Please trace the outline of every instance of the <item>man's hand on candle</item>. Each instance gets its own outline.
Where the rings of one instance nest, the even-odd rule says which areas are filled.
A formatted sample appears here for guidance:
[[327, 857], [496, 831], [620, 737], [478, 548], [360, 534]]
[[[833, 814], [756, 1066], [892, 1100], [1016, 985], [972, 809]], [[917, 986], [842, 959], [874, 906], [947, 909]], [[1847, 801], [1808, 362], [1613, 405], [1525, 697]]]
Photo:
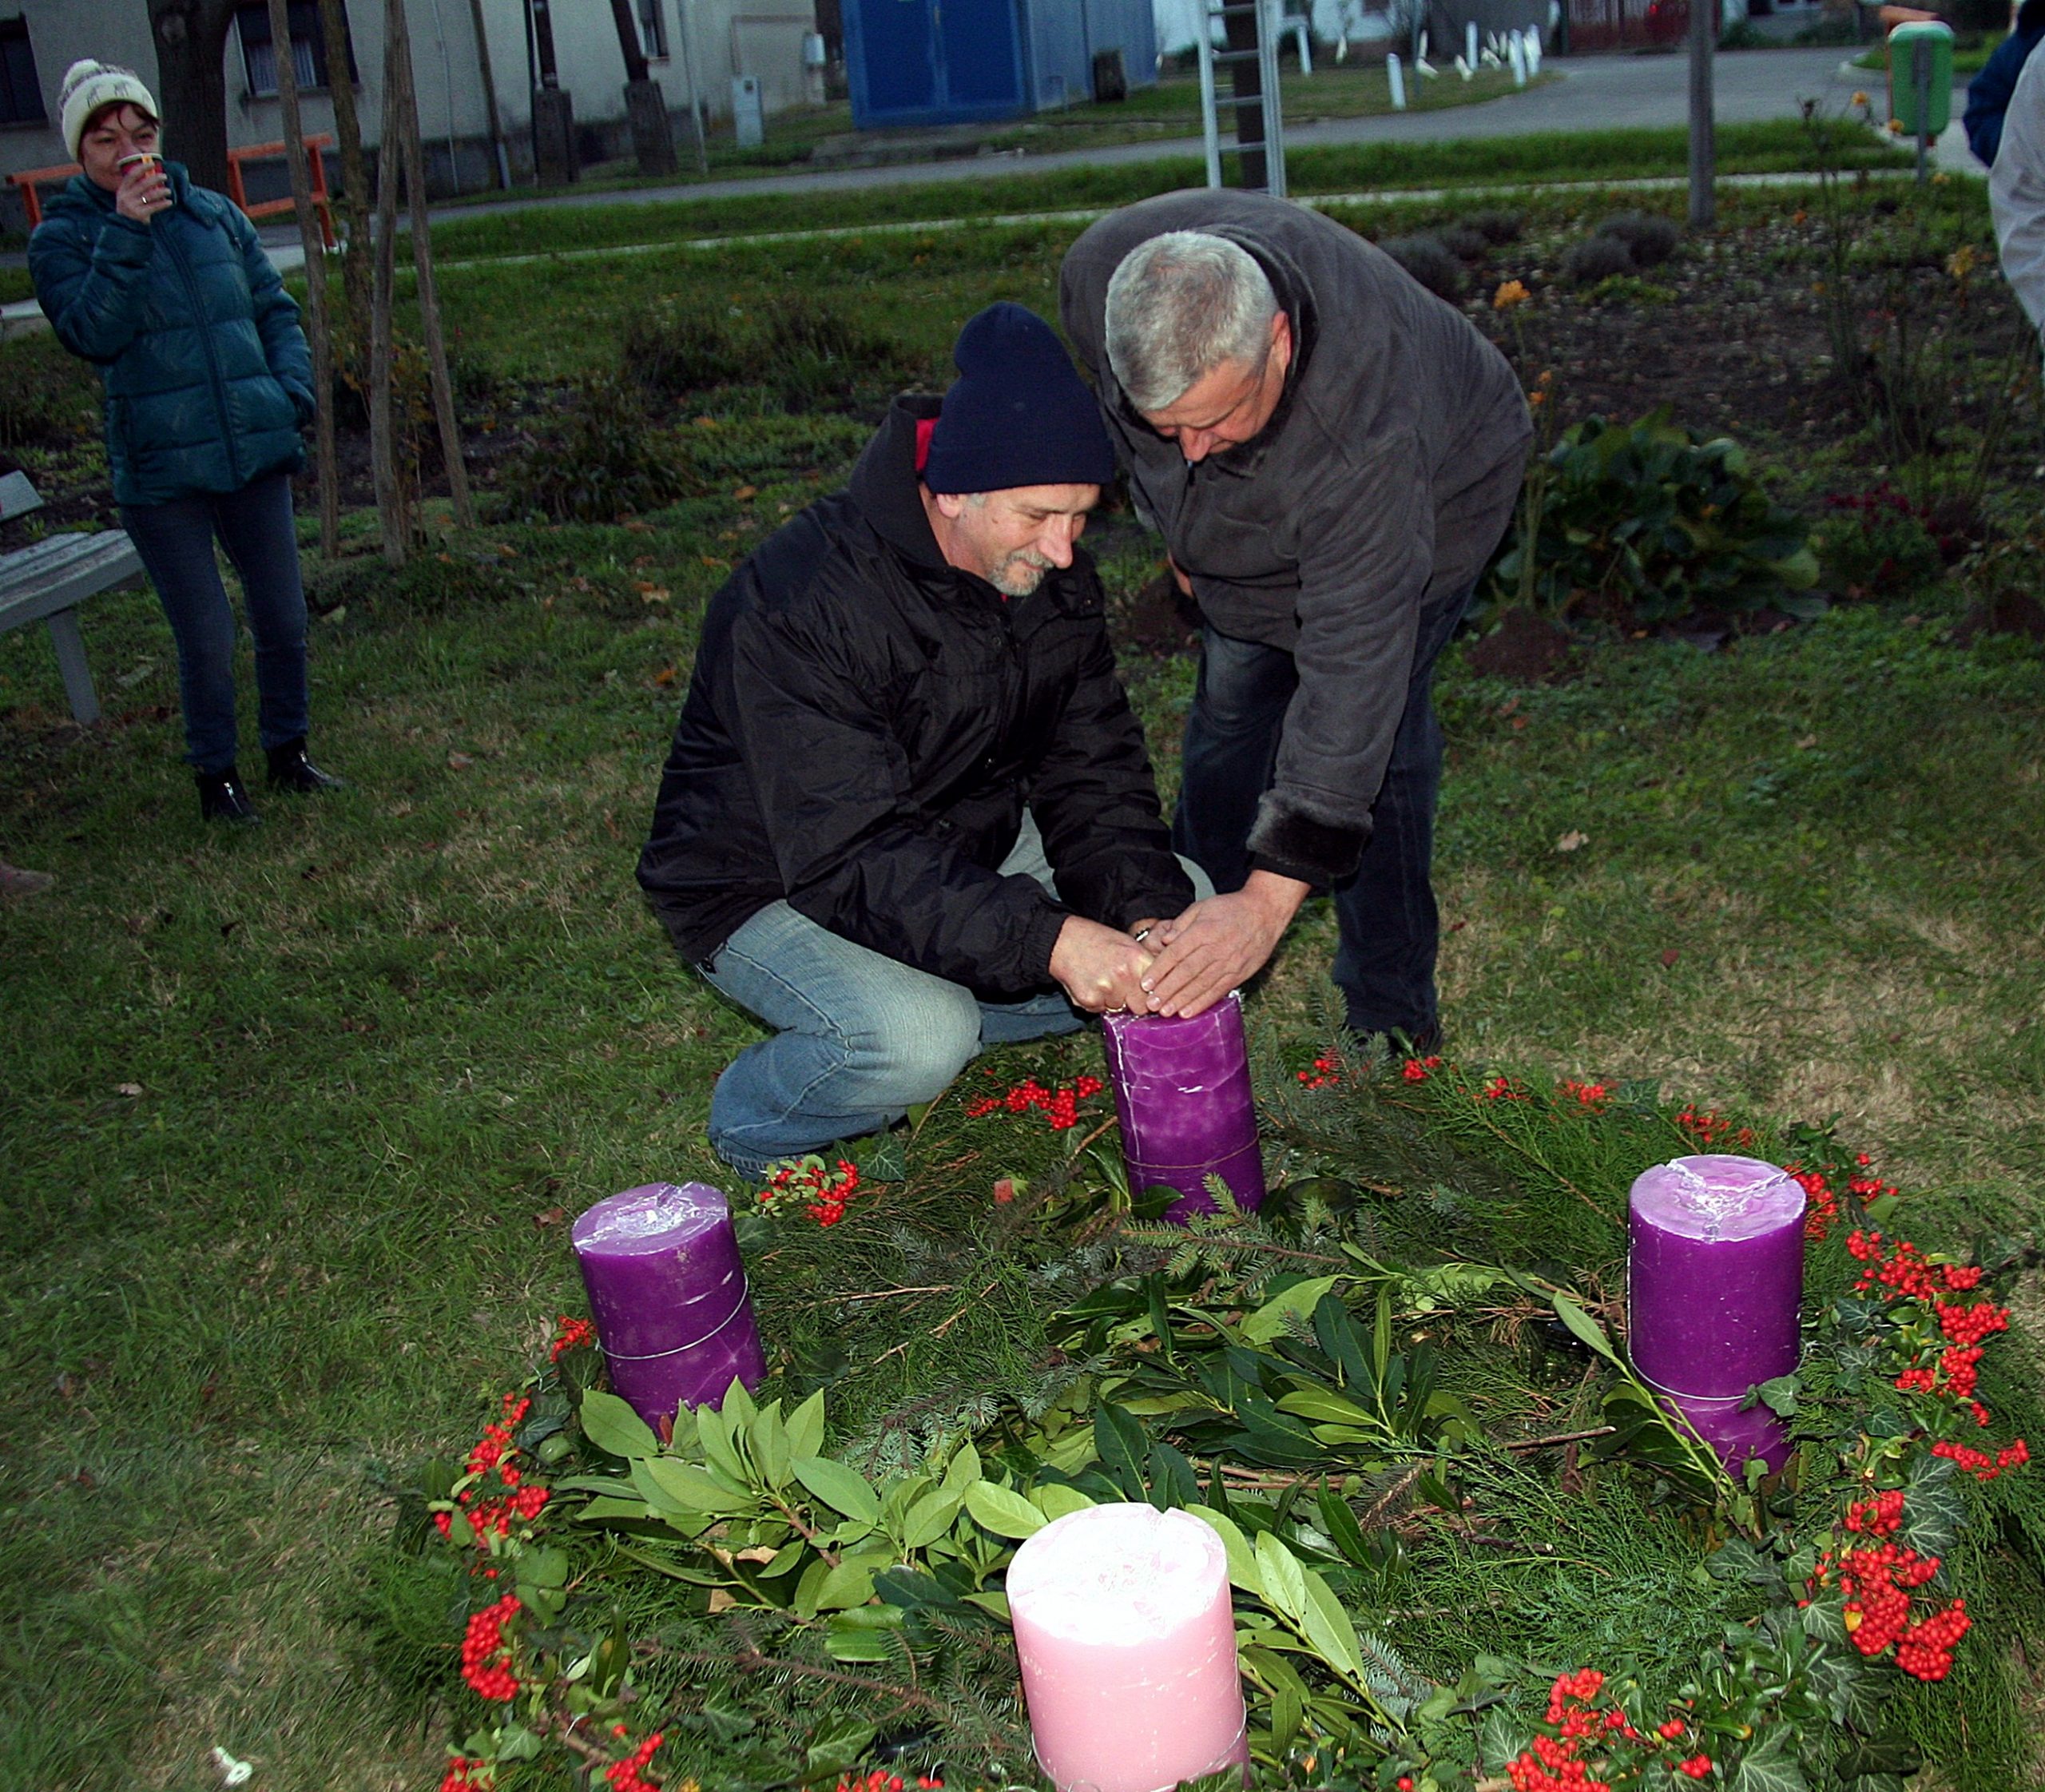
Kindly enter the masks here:
[[1139, 1010], [1177, 1016], [1201, 1013], [1246, 981], [1266, 964], [1311, 887], [1304, 882], [1260, 871], [1253, 872], [1242, 890], [1201, 900], [1153, 933], [1146, 944], [1163, 946], [1142, 985], [1146, 994]]
[[1065, 920], [1050, 956], [1050, 970], [1075, 1006], [1089, 1013], [1111, 1012], [1126, 1008], [1144, 1012], [1148, 1003], [1142, 980], [1154, 964], [1153, 955], [1129, 935], [1076, 915]]

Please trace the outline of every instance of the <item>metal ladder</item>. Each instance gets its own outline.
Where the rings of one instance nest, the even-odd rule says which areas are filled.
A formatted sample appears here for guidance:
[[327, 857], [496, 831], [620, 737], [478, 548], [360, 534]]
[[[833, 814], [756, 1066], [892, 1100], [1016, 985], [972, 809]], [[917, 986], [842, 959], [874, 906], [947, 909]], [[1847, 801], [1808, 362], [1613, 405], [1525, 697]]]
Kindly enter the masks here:
[[[1265, 191], [1275, 197], [1287, 196], [1281, 100], [1279, 78], [1277, 0], [1209, 0], [1200, 20], [1197, 36], [1207, 186], [1216, 189], [1222, 185], [1216, 74], [1217, 65], [1256, 62], [1259, 71], [1266, 176]], [[1213, 42], [1214, 22], [1221, 21], [1225, 35], [1229, 19], [1246, 17], [1255, 21], [1255, 46], [1249, 49], [1217, 49]]]

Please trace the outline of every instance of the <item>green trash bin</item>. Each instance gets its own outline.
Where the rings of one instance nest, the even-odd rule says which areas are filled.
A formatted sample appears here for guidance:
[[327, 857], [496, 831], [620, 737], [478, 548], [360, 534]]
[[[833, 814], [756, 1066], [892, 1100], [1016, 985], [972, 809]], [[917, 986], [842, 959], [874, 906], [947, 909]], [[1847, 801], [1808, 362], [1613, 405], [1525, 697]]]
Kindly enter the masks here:
[[[1944, 22], [1912, 22], [1896, 26], [1888, 38], [1892, 117], [1900, 123], [1905, 137], [1935, 139], [1951, 122], [1955, 33]], [[1928, 60], [1928, 88], [1920, 108], [1919, 58]]]

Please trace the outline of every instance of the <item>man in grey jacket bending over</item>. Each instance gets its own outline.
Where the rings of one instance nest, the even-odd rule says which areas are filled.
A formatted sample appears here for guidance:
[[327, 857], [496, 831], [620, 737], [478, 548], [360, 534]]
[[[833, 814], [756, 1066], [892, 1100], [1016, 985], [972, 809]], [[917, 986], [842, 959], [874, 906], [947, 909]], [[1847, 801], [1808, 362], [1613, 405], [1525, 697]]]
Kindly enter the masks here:
[[1090, 372], [1140, 512], [1163, 533], [1176, 576], [1198, 602], [1205, 625], [1198, 687], [1187, 722], [1173, 845], [1209, 872], [1220, 892], [1158, 929], [1148, 985], [1155, 1012], [1195, 1012], [1261, 968], [1307, 895], [1332, 888], [1341, 937], [1332, 971], [1357, 1034], [1400, 1034], [1424, 1051], [1439, 1034], [1434, 975], [1439, 928], [1429, 871], [1443, 744], [1430, 699], [1432, 670], [1513, 511], [1532, 428], [1515, 372], [1481, 332], [1372, 244], [1316, 213], [1258, 194], [1197, 189], [1163, 196], [1110, 214], [1080, 236], [1063, 263], [1061, 308], [1066, 332]]

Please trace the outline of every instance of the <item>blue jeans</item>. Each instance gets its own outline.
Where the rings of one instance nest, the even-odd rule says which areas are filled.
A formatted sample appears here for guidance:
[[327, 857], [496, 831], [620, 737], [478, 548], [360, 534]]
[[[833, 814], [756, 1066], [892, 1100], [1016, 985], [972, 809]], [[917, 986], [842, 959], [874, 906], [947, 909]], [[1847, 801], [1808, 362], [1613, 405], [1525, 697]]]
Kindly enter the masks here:
[[[720, 948], [704, 973], [717, 990], [776, 1030], [773, 1036], [748, 1048], [723, 1072], [713, 1093], [708, 1137], [718, 1157], [741, 1173], [756, 1176], [768, 1163], [887, 1127], [915, 1105], [935, 1099], [983, 1047], [1077, 1031], [1086, 1018], [1058, 988], [1015, 1003], [984, 1003], [968, 988], [850, 942], [778, 901], [749, 917]], [[1026, 817], [1016, 846], [1000, 868], [1003, 876], [1030, 875], [1055, 891], [1036, 825]], [[1188, 864], [1199, 896], [1213, 893], [1205, 876]]]
[[227, 495], [197, 496], [157, 505], [122, 507], [121, 519], [157, 590], [177, 644], [188, 761], [201, 773], [219, 773], [234, 766], [237, 746], [234, 671], [236, 625], [215, 555], [216, 536], [239, 576], [255, 647], [260, 742], [266, 749], [304, 738], [307, 732], [306, 610], [299, 566], [289, 478], [276, 473]]
[[[1434, 668], [1469, 599], [1467, 593], [1423, 617], [1404, 710], [1357, 873], [1333, 891], [1340, 939], [1332, 975], [1345, 999], [1348, 1028], [1360, 1035], [1400, 1032], [1420, 1043], [1437, 1027], [1435, 975], [1439, 916], [1430, 878], [1435, 813], [1443, 767], [1443, 738], [1431, 699]], [[1285, 712], [1298, 681], [1293, 655], [1284, 650], [1225, 636], [1205, 628], [1197, 685], [1184, 733], [1181, 791], [1173, 822], [1173, 847], [1203, 867], [1221, 891], [1241, 888], [1251, 868], [1248, 841], [1261, 799], [1273, 781]]]

